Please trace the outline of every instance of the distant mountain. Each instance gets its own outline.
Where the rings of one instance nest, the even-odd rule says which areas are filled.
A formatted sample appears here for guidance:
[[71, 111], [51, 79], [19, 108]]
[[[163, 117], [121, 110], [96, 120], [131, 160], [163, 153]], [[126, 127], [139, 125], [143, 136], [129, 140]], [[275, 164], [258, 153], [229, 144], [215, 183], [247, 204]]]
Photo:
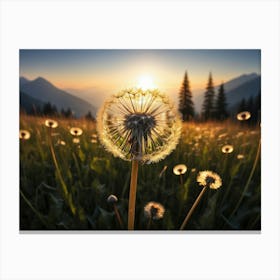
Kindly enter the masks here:
[[20, 92], [20, 106], [21, 110], [25, 111], [25, 113], [29, 114], [34, 113], [35, 110], [39, 108], [43, 108], [44, 104], [45, 103], [41, 101], [32, 97], [31, 97], [25, 93], [21, 91]]
[[75, 117], [80, 117], [86, 114], [90, 111], [94, 116], [96, 113], [96, 108], [86, 101], [69, 93], [58, 88], [45, 79], [39, 76], [36, 80], [29, 81], [23, 77], [20, 77], [20, 91], [24, 93], [22, 102], [26, 102], [25, 101], [26, 96], [30, 97], [41, 102], [45, 103], [49, 102], [57, 107], [58, 110], [70, 108], [74, 113]]
[[[259, 93], [260, 87], [260, 81], [261, 79], [259, 75], [255, 73], [249, 74], [244, 74], [228, 81], [224, 83], [224, 87], [228, 105], [229, 109], [233, 108], [236, 104], [242, 100], [242, 98], [248, 99], [251, 96], [255, 96]], [[193, 91], [193, 96], [196, 111], [200, 113], [201, 111], [204, 98], [205, 89], [201, 89]], [[215, 94], [217, 94], [219, 85], [215, 87]], [[214, 81], [215, 83], [215, 76]]]
[[259, 94], [261, 87], [261, 77], [259, 76], [255, 78], [238, 86], [238, 87], [226, 92], [226, 96], [229, 109], [233, 108], [235, 106], [243, 99], [248, 99], [251, 97], [255, 97]]
[[31, 81], [29, 80], [24, 77], [20, 77], [20, 88], [25, 84], [29, 82]]

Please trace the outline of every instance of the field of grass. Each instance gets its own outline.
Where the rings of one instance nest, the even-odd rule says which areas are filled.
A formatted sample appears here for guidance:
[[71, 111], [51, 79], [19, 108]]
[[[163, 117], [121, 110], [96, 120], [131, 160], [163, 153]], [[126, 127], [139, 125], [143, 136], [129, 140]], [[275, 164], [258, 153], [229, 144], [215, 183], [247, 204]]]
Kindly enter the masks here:
[[[184, 123], [181, 138], [176, 150], [159, 163], [139, 165], [135, 220], [135, 230], [178, 230], [202, 188], [196, 180], [199, 171], [211, 170], [219, 174], [222, 180], [222, 185], [218, 190], [207, 189], [184, 230], [259, 230], [261, 226], [261, 169], [259, 152], [260, 146], [260, 126], [253, 127], [242, 123], [223, 122], [219, 123], [206, 122], [208, 123]], [[20, 129], [28, 130], [31, 135], [30, 139], [20, 141], [20, 230], [118, 230], [127, 228], [127, 217], [131, 163], [114, 157], [101, 146], [98, 139], [92, 138], [92, 134], [96, 134], [95, 123], [91, 121], [70, 119], [56, 119], [58, 127], [50, 130], [44, 123], [47, 119], [20, 115]], [[158, 202], [164, 206], [165, 212], [162, 219], [149, 221], [144, 214], [144, 206], [151, 201]], [[183, 163], [188, 167], [187, 171], [183, 176], [183, 184], [178, 176], [173, 173], [173, 166]], [[73, 143], [73, 137], [69, 131], [71, 127], [80, 127], [84, 133], [79, 137], [79, 143]], [[117, 195], [118, 201], [114, 206], [106, 201], [110, 194]], [[234, 150], [230, 153], [222, 153], [221, 148], [227, 144], [233, 145]], [[50, 147], [53, 146], [53, 155]]]

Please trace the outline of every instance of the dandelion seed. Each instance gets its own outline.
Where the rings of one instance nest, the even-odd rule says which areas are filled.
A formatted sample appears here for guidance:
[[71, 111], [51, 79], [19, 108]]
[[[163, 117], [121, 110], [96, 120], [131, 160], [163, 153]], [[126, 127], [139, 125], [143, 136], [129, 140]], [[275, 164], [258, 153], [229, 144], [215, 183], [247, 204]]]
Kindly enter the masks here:
[[211, 188], [212, 189], [216, 189], [220, 188], [222, 184], [222, 180], [218, 174], [211, 171], [205, 170], [207, 171], [200, 171], [197, 177], [197, 182], [198, 182], [200, 186], [207, 187], [207, 186]]
[[75, 137], [82, 135], [83, 132], [82, 129], [81, 129], [77, 127], [72, 127], [71, 129], [70, 127], [70, 132], [73, 136], [77, 136]]
[[118, 200], [117, 196], [111, 194], [111, 195], [108, 196], [107, 201], [109, 203], [114, 203], [118, 202]]
[[97, 139], [91, 139], [91, 143], [98, 143]]
[[97, 138], [98, 137], [97, 134], [93, 133], [91, 136], [91, 138]]
[[147, 218], [155, 220], [159, 220], [159, 219], [163, 218], [165, 211], [165, 209], [163, 205], [159, 203], [152, 201], [148, 203], [147, 203], [144, 208], [144, 213]]
[[191, 171], [192, 173], [196, 171], [196, 168], [192, 168]]
[[242, 154], [238, 154], [237, 157], [237, 159], [244, 159], [244, 155]]
[[19, 138], [23, 140], [28, 140], [31, 136], [30, 132], [26, 130], [20, 130], [19, 134]]
[[129, 161], [134, 160], [140, 161], [144, 163], [151, 162], [158, 162], [164, 158], [174, 150], [178, 142], [181, 132], [181, 121], [175, 109], [166, 96], [162, 94], [157, 90], [150, 90], [144, 91], [140, 89], [123, 90], [108, 100], [100, 110], [97, 117], [97, 130], [100, 140], [107, 150], [111, 152], [113, 155]]
[[250, 112], [246, 111], [244, 111], [237, 114], [237, 119], [241, 121], [243, 121], [248, 120], [251, 116]]
[[56, 128], [58, 126], [58, 122], [54, 120], [50, 119], [48, 119], [45, 121], [45, 125], [50, 128]]
[[185, 174], [187, 170], [187, 166], [183, 164], [178, 164], [180, 165], [176, 165], [173, 169], [173, 173], [176, 175], [180, 175]]
[[73, 137], [73, 143], [75, 144], [79, 144], [80, 143], [80, 139], [75, 137], [74, 139]]
[[232, 145], [226, 145], [222, 147], [222, 152], [225, 153], [232, 153], [234, 149]]

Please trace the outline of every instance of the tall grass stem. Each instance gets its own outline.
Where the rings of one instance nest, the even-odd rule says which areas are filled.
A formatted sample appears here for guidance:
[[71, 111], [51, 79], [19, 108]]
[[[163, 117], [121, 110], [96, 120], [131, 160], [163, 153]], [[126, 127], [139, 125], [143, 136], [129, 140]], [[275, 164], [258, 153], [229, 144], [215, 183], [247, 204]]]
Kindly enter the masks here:
[[261, 150], [261, 140], [259, 140], [258, 149], [256, 155], [255, 160], [253, 165], [249, 176], [245, 186], [239, 200], [238, 201], [234, 209], [231, 214], [230, 213], [229, 220], [230, 220], [234, 214], [238, 209], [240, 205], [243, 200], [245, 195], [248, 190], [250, 183], [254, 173], [257, 166], [257, 165], [259, 158]]

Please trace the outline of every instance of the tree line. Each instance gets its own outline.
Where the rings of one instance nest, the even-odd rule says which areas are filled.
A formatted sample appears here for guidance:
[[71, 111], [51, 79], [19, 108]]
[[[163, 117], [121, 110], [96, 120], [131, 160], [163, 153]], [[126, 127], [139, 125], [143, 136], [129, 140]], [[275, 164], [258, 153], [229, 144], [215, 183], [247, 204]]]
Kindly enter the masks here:
[[183, 81], [181, 87], [179, 91], [179, 110], [182, 116], [183, 121], [197, 120], [202, 121], [214, 120], [218, 121], [222, 121], [227, 119], [231, 117], [235, 119], [236, 113], [244, 111], [249, 111], [252, 116], [250, 123], [255, 123], [260, 120], [261, 100], [261, 95], [260, 91], [256, 97], [250, 97], [247, 99], [242, 99], [240, 103], [229, 111], [225, 92], [224, 83], [220, 84], [217, 94], [215, 94], [215, 90], [212, 75], [210, 71], [208, 80], [204, 94], [204, 98], [202, 106], [202, 110], [200, 114], [195, 113], [193, 98], [192, 93], [190, 88], [190, 84], [187, 71], [186, 71], [184, 75]]
[[[70, 118], [75, 118], [75, 115], [73, 111], [68, 107], [67, 109], [61, 108], [61, 110], [57, 109], [57, 107], [49, 102], [45, 103], [44, 102], [43, 106], [37, 106], [34, 104], [32, 104], [32, 106], [30, 109], [26, 110], [22, 108], [21, 109], [22, 112], [30, 114], [30, 115], [43, 116]], [[89, 120], [95, 120], [95, 118], [93, 117], [91, 112], [89, 111], [88, 113], [83, 116], [85, 118]]]

